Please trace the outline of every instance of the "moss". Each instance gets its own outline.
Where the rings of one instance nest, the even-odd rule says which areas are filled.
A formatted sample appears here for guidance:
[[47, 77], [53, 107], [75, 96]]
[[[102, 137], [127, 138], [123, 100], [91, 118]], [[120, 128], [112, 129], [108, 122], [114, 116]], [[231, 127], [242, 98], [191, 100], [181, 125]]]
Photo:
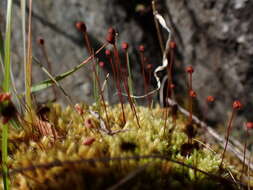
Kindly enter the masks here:
[[[83, 105], [78, 105], [82, 110], [82, 115], [78, 114], [73, 108], [69, 107], [63, 110], [57, 103], [50, 106], [50, 111], [47, 115], [47, 121], [42, 121], [38, 118], [34, 120], [32, 124], [23, 123], [25, 130], [19, 131], [10, 131], [10, 144], [11, 152], [9, 159], [9, 166], [11, 169], [30, 167], [36, 165], [43, 164], [45, 166], [35, 167], [30, 170], [16, 173], [11, 176], [12, 189], [103, 189], [116, 184], [122, 179], [127, 176], [134, 175], [130, 180], [120, 187], [123, 189], [148, 189], [152, 188], [167, 189], [183, 189], [187, 188], [204, 189], [217, 188], [221, 189], [232, 188], [231, 184], [227, 185], [223, 183], [219, 177], [215, 178], [197, 171], [181, 164], [182, 163], [198, 168], [211, 175], [221, 176], [219, 168], [220, 160], [220, 156], [201, 146], [193, 147], [192, 151], [186, 156], [182, 155], [182, 145], [189, 142], [188, 136], [184, 133], [185, 121], [183, 117], [179, 116], [175, 127], [172, 121], [172, 118], [168, 118], [166, 127], [164, 130], [164, 110], [157, 106], [153, 109], [137, 106], [137, 111], [140, 122], [141, 128], [139, 128], [129, 105], [125, 105], [125, 110], [127, 121], [124, 126], [120, 106], [108, 107], [109, 124], [110, 128], [113, 132], [117, 130], [120, 131], [112, 136], [101, 129], [101, 125], [106, 122], [101, 119], [106, 117], [102, 110], [100, 110], [100, 118], [90, 110], [96, 111], [100, 108], [95, 104], [91, 106]], [[128, 159], [118, 159], [110, 161], [94, 161], [84, 162], [85, 159], [120, 158], [130, 158]], [[145, 155], [158, 155], [162, 158], [151, 158], [136, 159]], [[35, 139], [34, 135], [34, 131], [38, 131]], [[175, 160], [181, 163], [174, 163], [170, 160]], [[47, 130], [46, 134], [43, 130]]]

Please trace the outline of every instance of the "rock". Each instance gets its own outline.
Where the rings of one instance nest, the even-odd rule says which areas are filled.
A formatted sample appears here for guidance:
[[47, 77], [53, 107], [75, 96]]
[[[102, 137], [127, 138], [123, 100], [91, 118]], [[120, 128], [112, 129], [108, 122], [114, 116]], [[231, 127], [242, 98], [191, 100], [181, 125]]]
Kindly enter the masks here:
[[[36, 42], [38, 37], [43, 37], [45, 40], [45, 45], [48, 52], [49, 59], [52, 64], [53, 75], [56, 75], [67, 71], [82, 62], [88, 55], [84, 45], [82, 35], [76, 30], [75, 25], [76, 21], [83, 20], [86, 24], [88, 33], [90, 37], [93, 46], [96, 50], [105, 42], [105, 38], [108, 28], [112, 26], [119, 32], [118, 41], [118, 46], [119, 50], [122, 41], [126, 41], [130, 44], [129, 51], [132, 54], [134, 50], [141, 42], [144, 35], [143, 31], [133, 18], [128, 20], [126, 11], [120, 5], [116, 5], [113, 1], [103, 0], [94, 0], [82, 1], [70, 0], [64, 3], [60, 2], [46, 0], [48, 1], [33, 1], [33, 22], [32, 26], [33, 38], [33, 54], [46, 66], [45, 59], [39, 46]], [[92, 94], [92, 88], [87, 87], [87, 83], [92, 84], [91, 63], [73, 75], [62, 81], [61, 84], [69, 94], [76, 102], [83, 101], [90, 103], [93, 101]], [[13, 32], [12, 45], [13, 52], [12, 56], [13, 67], [19, 91], [24, 91], [23, 56], [22, 39], [19, 1], [14, 1], [14, 8], [13, 15], [14, 17], [13, 26], [15, 26], [15, 32]], [[35, 63], [33, 66], [33, 85], [44, 79], [48, 78]], [[42, 102], [53, 98], [52, 90], [47, 90], [40, 93], [36, 93], [38, 102]], [[135, 63], [139, 57], [134, 54], [131, 58], [133, 66], [139, 69], [139, 64]], [[108, 61], [104, 75], [111, 71]], [[114, 102], [118, 100], [116, 96], [110, 96], [110, 101]], [[115, 93], [115, 87], [109, 84], [109, 88], [111, 92]], [[98, 58], [105, 60], [104, 50]], [[2, 7], [6, 6], [6, 1], [2, 1]], [[136, 86], [141, 84], [138, 79]], [[4, 23], [2, 23], [0, 28], [4, 28]], [[82, 89], [91, 90], [84, 92]], [[60, 99], [65, 99], [62, 95]], [[108, 48], [112, 48], [110, 45]]]
[[167, 15], [171, 15], [169, 21], [173, 29], [175, 38], [178, 45], [178, 50], [183, 60], [179, 60], [185, 65], [194, 65], [196, 72], [193, 77], [194, 82], [193, 87], [197, 92], [198, 96], [198, 104], [203, 111], [205, 104], [204, 99], [209, 95], [214, 95], [217, 99], [214, 107], [208, 112], [213, 112], [216, 114], [211, 114], [208, 118], [214, 121], [222, 122], [226, 122], [228, 112], [231, 112], [233, 100], [238, 99], [242, 101], [244, 105], [243, 111], [240, 112], [237, 121], [238, 130], [241, 130], [243, 120], [252, 118], [253, 79], [252, 75], [253, 69], [253, 65], [252, 42], [253, 44], [252, 25], [253, 19], [250, 15], [253, 7], [253, 2], [244, 0], [221, 1], [207, 0], [195, 0], [191, 1], [183, 0], [166, 0]]

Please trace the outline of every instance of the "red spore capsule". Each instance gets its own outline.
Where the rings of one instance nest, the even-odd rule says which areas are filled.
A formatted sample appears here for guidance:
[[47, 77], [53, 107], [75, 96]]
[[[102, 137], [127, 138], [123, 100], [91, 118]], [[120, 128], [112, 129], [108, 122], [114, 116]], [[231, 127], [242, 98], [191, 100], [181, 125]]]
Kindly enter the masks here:
[[194, 90], [190, 90], [189, 93], [190, 96], [194, 98], [197, 96], [196, 92]]
[[82, 144], [85, 145], [89, 146], [90, 144], [91, 146], [96, 139], [93, 137], [89, 137], [85, 139]]
[[0, 93], [0, 103], [6, 101], [10, 101], [11, 97], [11, 94], [9, 93]]
[[242, 107], [242, 105], [240, 101], [237, 100], [233, 102], [233, 109], [235, 109], [240, 110]]
[[105, 50], [105, 55], [107, 56], [111, 56], [111, 51], [108, 49]]
[[100, 60], [99, 65], [102, 69], [103, 68], [105, 64], [102, 60], [101, 62]]
[[109, 28], [108, 31], [106, 38], [107, 42], [113, 45], [115, 44], [115, 39], [116, 33], [115, 29], [111, 28]]
[[77, 21], [79, 22], [76, 22], [75, 27], [76, 25], [77, 30], [81, 32], [86, 32], [87, 29], [85, 23], [81, 21]]
[[83, 110], [81, 106], [78, 104], [77, 104], [74, 106], [76, 110], [78, 113], [78, 114], [82, 115], [83, 114]]
[[94, 128], [95, 126], [93, 124], [92, 120], [89, 118], [85, 119], [85, 123], [84, 121], [86, 127], [89, 128]]
[[247, 122], [246, 124], [246, 128], [249, 129], [253, 129], [253, 122]]
[[194, 70], [192, 66], [188, 66], [186, 69], [186, 73], [187, 72], [191, 74], [195, 71]]
[[171, 49], [175, 49], [176, 47], [176, 43], [173, 41], [171, 41], [170, 44], [169, 44]]
[[145, 50], [145, 49], [144, 45], [140, 45], [139, 47], [139, 51], [142, 52], [146, 51]]
[[208, 96], [206, 99], [207, 102], [211, 103], [215, 101], [215, 98], [212, 96]]
[[38, 38], [37, 43], [41, 45], [44, 45], [45, 42], [43, 38]]
[[147, 63], [146, 70], [151, 70], [152, 68], [152, 64], [148, 64]]
[[173, 89], [175, 88], [175, 84], [170, 84], [170, 88]]
[[124, 51], [126, 51], [127, 50], [129, 46], [127, 42], [123, 42], [121, 46]]

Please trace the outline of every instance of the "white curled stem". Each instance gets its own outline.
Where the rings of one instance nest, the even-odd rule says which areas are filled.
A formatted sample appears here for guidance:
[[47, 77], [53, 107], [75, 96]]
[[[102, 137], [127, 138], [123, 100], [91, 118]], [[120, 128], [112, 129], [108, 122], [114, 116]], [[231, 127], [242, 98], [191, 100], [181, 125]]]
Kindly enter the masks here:
[[[131, 97], [136, 99], [143, 98], [144, 98], [151, 95], [155, 93], [159, 90], [160, 90], [161, 84], [160, 78], [158, 76], [158, 72], [162, 71], [166, 69], [168, 65], [167, 54], [169, 50], [170, 47], [169, 44], [171, 40], [172, 33], [168, 26], [167, 25], [164, 18], [156, 11], [154, 13], [155, 20], [156, 18], [160, 24], [168, 33], [168, 39], [167, 39], [165, 51], [163, 53], [162, 65], [157, 67], [154, 72], [154, 76], [156, 80], [157, 84], [157, 88], [143, 95], [139, 96], [131, 95]], [[127, 96], [127, 94], [122, 94], [125, 96]]]

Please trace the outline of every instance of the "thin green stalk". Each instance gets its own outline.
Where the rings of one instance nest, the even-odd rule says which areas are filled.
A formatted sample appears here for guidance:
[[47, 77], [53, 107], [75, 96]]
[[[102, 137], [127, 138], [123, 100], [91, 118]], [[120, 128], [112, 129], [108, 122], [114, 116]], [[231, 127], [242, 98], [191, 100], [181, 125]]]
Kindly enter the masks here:
[[22, 0], [20, 1], [21, 5], [21, 11], [22, 27], [22, 31], [23, 49], [24, 69], [26, 68], [26, 63], [27, 59], [26, 52], [26, 0]]
[[8, 170], [7, 164], [8, 156], [8, 124], [6, 124], [2, 126], [2, 165], [3, 175], [3, 179], [4, 189], [7, 190], [9, 189], [9, 185]]
[[[12, 65], [10, 67], [10, 73], [11, 87], [12, 95], [12, 99], [14, 99], [17, 104], [16, 108], [18, 108], [18, 110], [21, 110], [21, 106], [20, 108], [21, 104], [20, 99], [18, 96], [17, 88], [16, 87], [15, 80], [13, 72]], [[19, 123], [12, 119], [11, 118], [10, 122], [12, 126], [16, 128], [17, 126], [18, 128]]]
[[[94, 57], [104, 49], [104, 48], [109, 44], [105, 43], [96, 51], [94, 55], [92, 55], [87, 58], [81, 63], [68, 71], [65, 72], [61, 74], [54, 77], [55, 81], [60, 81], [74, 73], [94, 59]], [[40, 91], [49, 87], [53, 85], [54, 83], [55, 82], [51, 79], [48, 79], [43, 81], [38, 84], [34, 85], [31, 89], [33, 93], [34, 92]], [[36, 64], [36, 61], [35, 62]]]
[[28, 36], [28, 44], [27, 57], [25, 67], [25, 86], [26, 90], [25, 97], [27, 106], [30, 111], [32, 110], [32, 104], [31, 91], [32, 69], [32, 38], [31, 40], [32, 34], [31, 28], [32, 16], [32, 0], [30, 0], [29, 3], [29, 13]]
[[97, 101], [99, 105], [98, 106], [99, 108], [99, 113], [102, 113], [100, 111], [101, 111], [100, 107], [101, 109], [100, 95], [100, 91], [103, 93], [102, 91], [102, 87], [101, 87], [101, 91], [99, 87], [100, 86], [102, 85], [100, 84], [99, 85], [98, 83], [100, 83], [100, 80], [103, 78], [102, 75], [102, 71], [100, 67], [98, 61], [96, 64], [96, 73], [99, 80], [98, 82], [97, 80], [97, 90], [98, 96], [98, 101]]
[[11, 80], [10, 75], [11, 65], [10, 60], [11, 52], [10, 47], [11, 49], [11, 23], [12, 5], [12, 0], [11, 0], [9, 1], [8, 2], [7, 12], [6, 33], [5, 43], [4, 64], [4, 75], [3, 89], [5, 92], [9, 92], [10, 90]]
[[[93, 76], [93, 93], [94, 99], [97, 104], [99, 104], [99, 95], [98, 86], [98, 82], [96, 78], [96, 73], [94, 72], [98, 72], [98, 65], [94, 66], [96, 68], [92, 68], [94, 69]], [[99, 106], [98, 106], [99, 108], [101, 107]]]
[[[97, 78], [98, 72], [98, 63], [97, 65], [95, 60], [93, 64], [92, 66], [93, 72], [93, 93], [96, 104], [97, 103], [99, 110], [100, 113], [99, 93], [99, 89], [98, 89], [100, 84], [97, 83], [101, 82], [99, 80], [99, 78]], [[91, 46], [91, 44], [86, 30], [83, 31], [84, 40], [90, 56], [92, 56], [94, 54], [93, 49]], [[92, 59], [94, 60], [96, 59]]]
[[26, 53], [26, 0], [22, 0], [20, 1], [21, 5], [21, 11], [22, 27], [22, 31], [23, 49], [24, 59], [24, 63], [26, 60], [25, 61]]
[[[11, 55], [11, 30], [12, 10], [12, 4], [13, 4], [12, 0], [9, 0], [7, 6], [6, 26], [5, 40], [4, 49], [4, 75], [3, 88], [4, 92], [8, 92], [10, 91], [11, 83], [11, 63], [10, 59]], [[2, 128], [2, 163], [3, 175], [3, 179], [4, 189], [7, 190], [9, 189], [8, 168], [7, 166], [8, 154], [8, 124], [4, 124]]]
[[1, 68], [4, 73], [4, 62], [3, 64], [4, 60], [4, 41], [3, 40], [1, 28], [0, 29], [0, 58]]
[[[106, 126], [107, 128], [110, 132], [109, 123], [109, 119], [107, 111], [107, 107], [105, 101], [102, 89], [102, 86], [101, 88], [98, 72], [98, 64], [96, 64], [96, 61], [95, 58], [92, 67], [93, 65], [93, 73], [95, 74], [95, 78], [97, 83], [96, 84], [97, 86], [96, 87], [98, 91], [98, 98], [99, 98], [101, 94], [102, 105], [103, 105], [106, 116], [106, 121], [107, 119]], [[101, 106], [99, 99], [96, 101], [98, 102], [99, 112], [99, 114], [101, 109], [99, 108], [101, 107], [100, 104]], [[94, 65], [95, 64], [97, 65]]]
[[126, 59], [128, 71], [128, 83], [130, 94], [133, 95], [133, 89], [132, 76], [130, 64], [129, 59], [129, 55], [127, 51], [126, 53]]
[[63, 93], [66, 98], [69, 102], [72, 107], [74, 108], [74, 104], [72, 99], [67, 93], [64, 89], [50, 73], [37, 59], [33, 57], [34, 62], [37, 63], [42, 70], [54, 83]]

